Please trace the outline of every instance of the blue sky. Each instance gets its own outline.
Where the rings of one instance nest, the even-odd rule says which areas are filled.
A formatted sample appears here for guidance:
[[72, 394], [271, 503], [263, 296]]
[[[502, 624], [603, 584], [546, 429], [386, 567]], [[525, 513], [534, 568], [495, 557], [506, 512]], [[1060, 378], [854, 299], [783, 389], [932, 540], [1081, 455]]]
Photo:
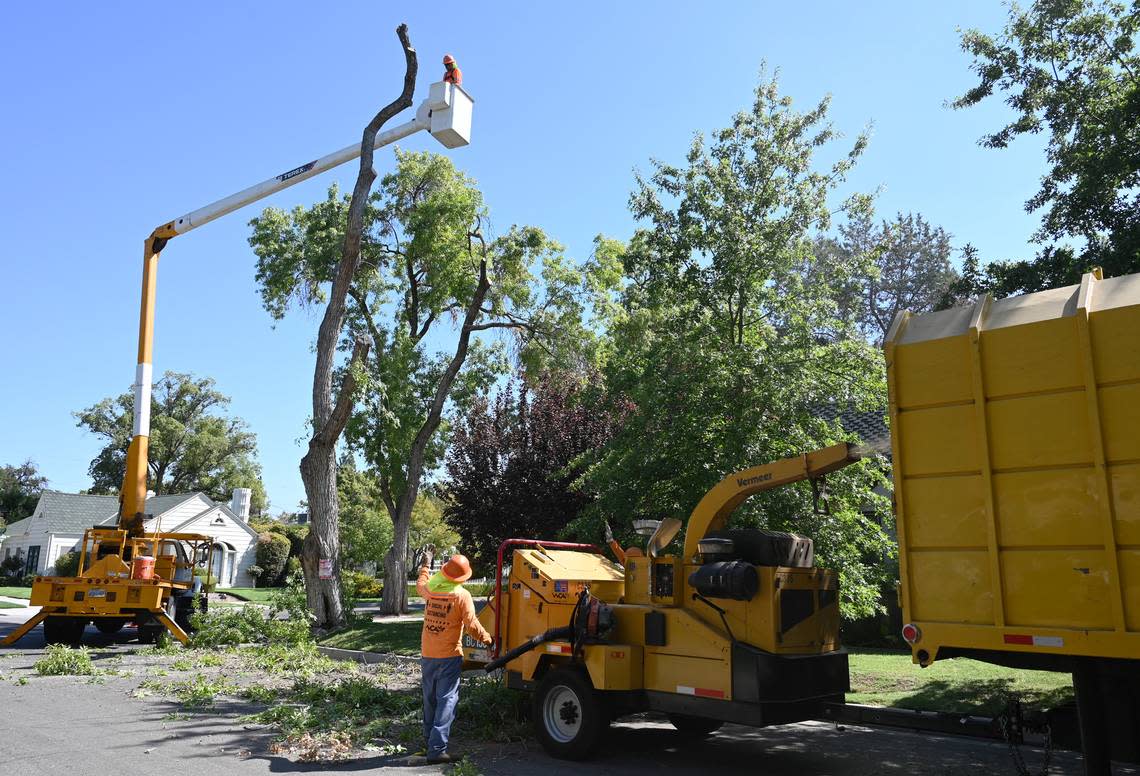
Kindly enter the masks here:
[[[972, 84], [968, 58], [958, 49], [957, 27], [999, 30], [1006, 11], [996, 2], [920, 3], [417, 3], [401, 10], [381, 2], [151, 4], [114, 2], [63, 6], [9, 3], [1, 13], [8, 35], [0, 53], [0, 146], [0, 329], [5, 344], [0, 392], [0, 464], [33, 459], [57, 490], [88, 487], [87, 467], [98, 441], [75, 426], [71, 412], [128, 389], [134, 375], [142, 241], [155, 225], [352, 142], [375, 110], [398, 93], [403, 62], [392, 30], [405, 20], [422, 59], [417, 103], [440, 75], [443, 52], [455, 54], [476, 103], [472, 146], [451, 152], [456, 163], [480, 182], [498, 232], [515, 223], [540, 225], [584, 259], [597, 232], [626, 238], [634, 228], [626, 207], [633, 171], [655, 157], [679, 162], [694, 132], [723, 126], [750, 101], [762, 60], [781, 71], [782, 88], [803, 108], [830, 92], [834, 125], [850, 137], [872, 122], [872, 143], [851, 180], [861, 191], [879, 188], [878, 212], [915, 211], [952, 233], [956, 246], [972, 241], [986, 259], [1026, 256], [1037, 219], [1022, 209], [1045, 168], [1040, 145], [1022, 141], [1004, 152], [981, 149], [975, 140], [1007, 117], [1000, 102], [955, 112], [944, 104]], [[353, 171], [345, 166], [172, 241], [163, 254], [158, 280], [154, 373], [172, 369], [213, 377], [257, 435], [272, 511], [293, 508], [304, 495], [297, 467], [309, 404], [316, 317], [297, 315], [274, 327], [257, 297], [247, 223], [265, 205], [290, 207], [320, 199], [333, 179], [350, 187]], [[405, 148], [443, 150], [424, 133], [401, 143]], [[376, 156], [380, 173], [391, 167], [391, 151]]]

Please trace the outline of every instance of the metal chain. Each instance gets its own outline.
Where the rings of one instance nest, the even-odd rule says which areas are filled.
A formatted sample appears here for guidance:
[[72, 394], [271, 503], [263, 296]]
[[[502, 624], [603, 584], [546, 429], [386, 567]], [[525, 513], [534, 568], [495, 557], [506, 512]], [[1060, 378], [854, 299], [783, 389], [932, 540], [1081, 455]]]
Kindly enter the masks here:
[[[1023, 733], [1026, 726], [1022, 713], [1020, 700], [1015, 696], [1009, 696], [1006, 709], [998, 718], [999, 727], [1007, 744], [1017, 772], [1020, 776], [1034, 776], [1026, 764], [1019, 745], [1023, 742]], [[1053, 748], [1052, 746], [1051, 727], [1046, 721], [1040, 728], [1043, 735], [1043, 757], [1040, 771], [1035, 776], [1046, 776], [1049, 772]]]

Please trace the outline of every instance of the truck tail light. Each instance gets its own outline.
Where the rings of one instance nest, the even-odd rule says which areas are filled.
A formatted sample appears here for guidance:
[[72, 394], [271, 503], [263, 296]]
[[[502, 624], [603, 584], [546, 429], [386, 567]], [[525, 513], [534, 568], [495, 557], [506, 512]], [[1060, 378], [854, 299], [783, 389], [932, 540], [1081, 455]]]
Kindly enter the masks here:
[[920, 640], [922, 635], [919, 627], [913, 623], [909, 623], [904, 625], [901, 631], [903, 639], [909, 644], [914, 644]]

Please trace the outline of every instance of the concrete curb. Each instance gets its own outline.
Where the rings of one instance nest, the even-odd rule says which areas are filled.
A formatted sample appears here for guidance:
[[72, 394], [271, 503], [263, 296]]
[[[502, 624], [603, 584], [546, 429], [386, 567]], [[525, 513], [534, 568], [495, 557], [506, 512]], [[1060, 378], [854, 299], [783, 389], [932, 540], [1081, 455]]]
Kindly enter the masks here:
[[418, 657], [399, 655], [388, 653], [383, 653], [337, 648], [318, 645], [317, 648], [319, 653], [334, 660], [367, 664], [390, 664], [405, 665], [409, 663], [416, 664], [420, 663]]

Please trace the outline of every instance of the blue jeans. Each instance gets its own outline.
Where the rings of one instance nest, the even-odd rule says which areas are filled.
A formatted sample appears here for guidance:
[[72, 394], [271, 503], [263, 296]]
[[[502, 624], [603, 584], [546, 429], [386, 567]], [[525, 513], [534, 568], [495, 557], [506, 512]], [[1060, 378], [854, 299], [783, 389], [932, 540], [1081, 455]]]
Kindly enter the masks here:
[[427, 742], [427, 757], [436, 757], [447, 751], [450, 728], [454, 720], [459, 693], [462, 658], [457, 656], [446, 658], [421, 658], [424, 717], [424, 735]]

